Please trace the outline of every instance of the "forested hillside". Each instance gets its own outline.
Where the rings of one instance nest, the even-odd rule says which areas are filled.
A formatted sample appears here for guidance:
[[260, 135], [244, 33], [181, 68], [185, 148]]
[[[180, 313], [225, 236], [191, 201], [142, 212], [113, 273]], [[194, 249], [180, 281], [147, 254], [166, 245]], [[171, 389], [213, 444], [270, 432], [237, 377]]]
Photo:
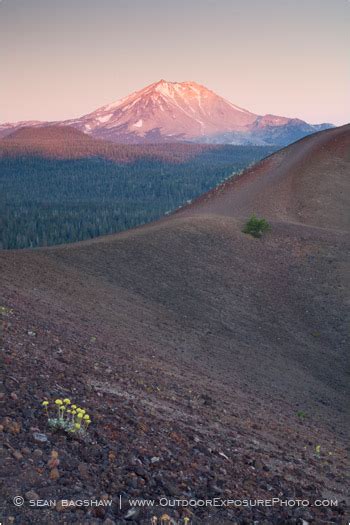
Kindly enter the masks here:
[[70, 126], [47, 125], [40, 127], [22, 127], [0, 140], [0, 157], [35, 156], [58, 159], [73, 159], [91, 157], [98, 157], [123, 163], [132, 162], [143, 157], [173, 162], [180, 162], [198, 155], [204, 151], [215, 150], [218, 146], [188, 143], [138, 144], [129, 145], [125, 144], [117, 144], [104, 140], [96, 139]]
[[[44, 246], [77, 241], [127, 229], [156, 219], [212, 188], [233, 173], [241, 170], [251, 163], [271, 153], [271, 148], [263, 147], [219, 146], [211, 147], [184, 144], [168, 146], [113, 146], [91, 139], [85, 142], [64, 141], [60, 142], [49, 140], [36, 142], [27, 138], [22, 143], [19, 136], [11, 143], [10, 139], [0, 141], [0, 176], [3, 217], [1, 246], [6, 249]], [[109, 153], [104, 157], [101, 152], [102, 147]], [[111, 160], [117, 158], [117, 151], [121, 160]]]

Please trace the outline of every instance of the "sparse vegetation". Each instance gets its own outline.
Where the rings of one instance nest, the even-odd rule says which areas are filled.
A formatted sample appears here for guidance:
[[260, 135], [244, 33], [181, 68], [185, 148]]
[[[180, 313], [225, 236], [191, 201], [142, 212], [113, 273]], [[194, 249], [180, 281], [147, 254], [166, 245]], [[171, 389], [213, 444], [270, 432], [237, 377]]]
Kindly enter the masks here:
[[244, 226], [243, 233], [249, 234], [256, 238], [260, 238], [262, 235], [264, 233], [270, 229], [270, 226], [268, 222], [263, 218], [258, 218], [254, 215], [252, 215]]
[[11, 308], [4, 306], [0, 306], [0, 314], [5, 316], [9, 315], [13, 313], [13, 310]]
[[301, 420], [303, 420], [307, 417], [305, 412], [303, 411], [299, 411], [298, 410], [297, 415]]
[[45, 400], [42, 402], [42, 406], [47, 416], [49, 426], [55, 430], [62, 430], [68, 433], [76, 433], [84, 437], [91, 422], [90, 416], [86, 412], [86, 410], [79, 407], [75, 404], [71, 404], [70, 399], [66, 398], [64, 400], [56, 399], [53, 405], [50, 405], [49, 401]]

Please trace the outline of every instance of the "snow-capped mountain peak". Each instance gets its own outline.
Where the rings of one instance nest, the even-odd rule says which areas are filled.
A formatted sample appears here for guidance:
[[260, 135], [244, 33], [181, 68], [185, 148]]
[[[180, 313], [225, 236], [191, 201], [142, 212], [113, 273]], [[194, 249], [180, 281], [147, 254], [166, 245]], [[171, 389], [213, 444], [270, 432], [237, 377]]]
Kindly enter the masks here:
[[84, 131], [105, 138], [111, 138], [115, 140], [119, 136], [121, 141], [137, 141], [141, 139], [156, 140], [180, 139], [185, 140], [191, 140], [197, 137], [212, 135], [225, 131], [239, 131], [256, 120], [257, 116], [232, 104], [205, 87], [193, 81], [179, 82], [169, 82], [162, 79], [111, 104], [106, 105], [83, 117], [66, 123], [77, 126]]
[[[313, 126], [301, 120], [267, 114], [261, 116], [235, 105], [204, 86], [193, 81], [171, 82], [162, 79], [121, 99], [103, 106], [92, 112], [79, 118], [55, 123], [72, 126], [95, 137], [122, 143], [184, 141], [241, 144], [274, 144], [285, 145], [305, 135], [332, 126], [328, 124]], [[28, 123], [0, 124], [0, 137], [18, 128]], [[39, 122], [31, 125], [35, 126], [48, 124]]]

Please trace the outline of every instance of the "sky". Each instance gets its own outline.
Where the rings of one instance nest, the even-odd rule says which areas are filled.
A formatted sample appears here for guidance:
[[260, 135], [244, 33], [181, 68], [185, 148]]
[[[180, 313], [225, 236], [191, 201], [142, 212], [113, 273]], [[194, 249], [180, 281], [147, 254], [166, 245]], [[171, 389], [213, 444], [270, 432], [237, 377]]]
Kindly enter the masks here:
[[342, 124], [350, 121], [350, 85], [349, 52], [350, 0], [0, 0], [0, 123], [24, 120], [55, 120], [78, 117], [125, 96], [162, 78], [171, 81], [197, 81], [239, 106], [258, 114], [272, 114], [301, 118], [311, 123], [329, 122]]

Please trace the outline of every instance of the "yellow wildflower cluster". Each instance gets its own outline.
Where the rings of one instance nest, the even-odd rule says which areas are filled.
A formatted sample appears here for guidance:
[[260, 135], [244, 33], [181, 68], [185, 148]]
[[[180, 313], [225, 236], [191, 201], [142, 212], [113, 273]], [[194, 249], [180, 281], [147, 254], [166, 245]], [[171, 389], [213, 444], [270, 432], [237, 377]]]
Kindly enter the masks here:
[[49, 418], [49, 409], [51, 409], [49, 401], [45, 400], [41, 403], [49, 419], [49, 423], [56, 428], [62, 428], [70, 432], [75, 432], [87, 429], [91, 422], [90, 416], [85, 409], [79, 407], [75, 404], [72, 404], [69, 398], [62, 399], [57, 399], [53, 402], [56, 407], [58, 417], [54, 418]]

